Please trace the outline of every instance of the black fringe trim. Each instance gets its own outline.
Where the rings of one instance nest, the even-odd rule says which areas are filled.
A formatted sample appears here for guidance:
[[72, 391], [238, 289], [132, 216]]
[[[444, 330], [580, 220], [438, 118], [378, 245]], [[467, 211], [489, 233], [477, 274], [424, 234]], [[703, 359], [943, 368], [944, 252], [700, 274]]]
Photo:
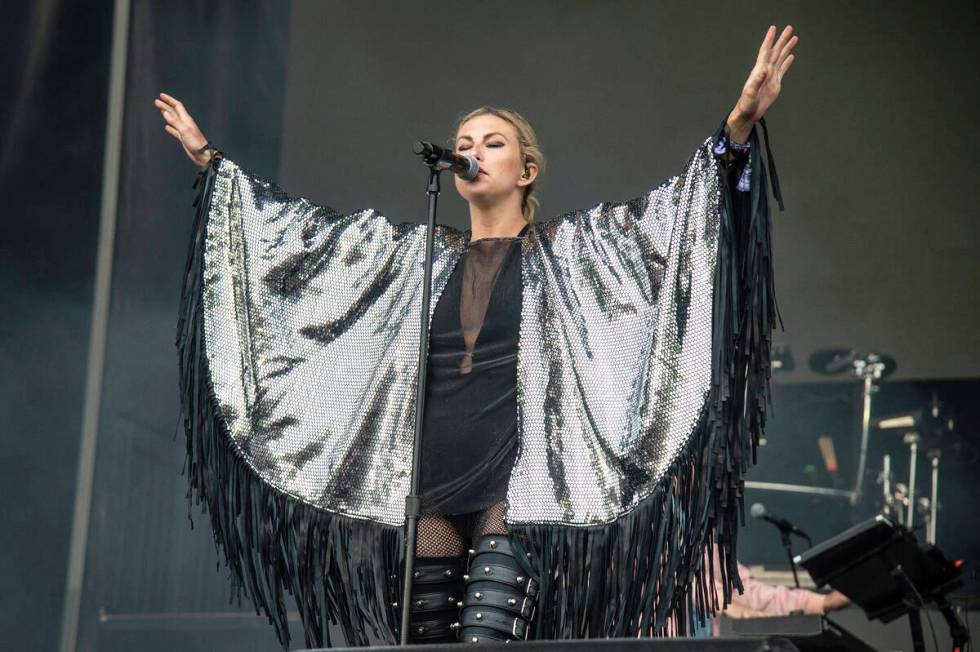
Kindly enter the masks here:
[[196, 213], [184, 277], [177, 330], [181, 402], [187, 449], [185, 471], [189, 481], [188, 500], [208, 513], [218, 549], [222, 551], [233, 580], [232, 599], [240, 601], [243, 593], [252, 600], [257, 612], [267, 616], [285, 650], [290, 642], [285, 594], [294, 596], [304, 630], [306, 647], [331, 646], [330, 625], [339, 626], [347, 645], [358, 646], [381, 643], [396, 644], [401, 614], [395, 605], [404, 545], [403, 528], [326, 512], [278, 491], [263, 481], [246, 462], [230, 436], [211, 383], [205, 346], [202, 298], [203, 262], [207, 221], [221, 156], [215, 156], [194, 182]]
[[[729, 187], [733, 184], [723, 163], [716, 160], [721, 181], [719, 250], [714, 282], [712, 384], [703, 414], [689, 444], [652, 493], [633, 510], [612, 523], [596, 526], [510, 525], [511, 539], [527, 561], [527, 571], [540, 582], [533, 638], [556, 639], [684, 635], [713, 612], [731, 602], [732, 589], [742, 590], [736, 559], [738, 528], [744, 524], [744, 475], [754, 460], [769, 408], [771, 333], [776, 316], [766, 172], [761, 162], [760, 142], [754, 128], [752, 133], [753, 179], [751, 191], [735, 199], [746, 203], [736, 212]], [[713, 548], [717, 547], [721, 568], [712, 568]], [[713, 587], [716, 575], [723, 589], [719, 600]], [[724, 129], [724, 122], [712, 139], [713, 146]]]
[[[705, 409], [689, 444], [656, 488], [636, 508], [613, 523], [598, 526], [510, 525], [511, 539], [540, 585], [533, 639], [556, 639], [683, 635], [704, 616], [730, 602], [732, 588], [742, 589], [736, 566], [737, 533], [744, 520], [744, 475], [753, 462], [769, 409], [771, 331], [776, 319], [767, 184], [757, 134], [753, 129], [754, 178], [744, 221], [737, 224], [726, 172], [718, 161], [721, 182], [719, 247], [714, 286], [712, 384]], [[235, 598], [245, 594], [273, 625], [284, 648], [289, 642], [285, 593], [295, 596], [308, 647], [331, 646], [328, 625], [340, 625], [346, 644], [396, 643], [400, 619], [396, 604], [404, 544], [402, 528], [342, 516], [314, 508], [269, 486], [248, 466], [229, 434], [211, 384], [204, 343], [201, 285], [207, 217], [220, 158], [215, 159], [197, 177], [196, 215], [184, 278], [177, 335], [183, 420], [187, 437], [188, 496], [208, 512], [216, 541], [232, 574]], [[724, 589], [720, 605], [713, 587], [716, 572]], [[717, 545], [721, 568], [712, 568], [712, 550]]]

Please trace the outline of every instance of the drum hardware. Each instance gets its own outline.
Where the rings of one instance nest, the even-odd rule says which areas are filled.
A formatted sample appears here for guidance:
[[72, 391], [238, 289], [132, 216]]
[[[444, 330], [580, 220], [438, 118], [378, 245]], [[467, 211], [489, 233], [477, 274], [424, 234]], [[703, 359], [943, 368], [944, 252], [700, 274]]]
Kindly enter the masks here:
[[856, 505], [860, 499], [867, 461], [867, 452], [871, 421], [872, 395], [878, 391], [878, 383], [896, 370], [897, 366], [894, 358], [886, 355], [854, 349], [829, 349], [816, 352], [810, 356], [809, 365], [814, 372], [824, 375], [840, 375], [846, 373], [852, 374], [863, 382], [862, 399], [863, 403], [860, 446], [856, 477], [851, 496], [851, 504]]
[[895, 498], [892, 493], [891, 482], [892, 482], [891, 463], [891, 456], [888, 454], [883, 454], [882, 469], [878, 476], [878, 482], [882, 487], [882, 492], [883, 506], [881, 512], [886, 516], [894, 516], [896, 511]]
[[[909, 467], [908, 498], [910, 506], [915, 504], [916, 478], [916, 467], [918, 452], [918, 445], [920, 438], [916, 432], [908, 432], [903, 437], [903, 443], [907, 445], [909, 449]], [[913, 529], [915, 509], [909, 508], [906, 514], [906, 528]]]
[[[873, 421], [873, 427], [884, 430], [905, 430], [902, 441], [909, 449], [909, 475], [907, 485], [895, 485], [902, 490], [892, 497], [887, 485], [883, 484], [884, 503], [882, 507], [882, 514], [894, 516], [908, 528], [913, 528], [917, 512], [925, 522], [927, 543], [936, 544], [940, 450], [938, 446], [945, 432], [952, 432], [954, 420], [942, 415], [939, 410], [940, 403], [934, 395], [931, 409], [900, 413], [882, 417]], [[919, 449], [924, 437], [919, 432], [926, 432], [931, 446], [925, 454], [930, 464], [930, 492], [928, 497], [917, 497], [917, 466]], [[883, 461], [884, 470], [879, 477], [891, 479], [890, 456], [886, 455]]]
[[892, 499], [892, 503], [895, 508], [894, 513], [896, 522], [901, 523], [905, 521], [907, 517], [906, 514], [911, 507], [911, 503], [906, 484], [900, 482], [895, 484], [895, 488]]
[[931, 506], [932, 502], [930, 498], [926, 496], [920, 496], [915, 502], [915, 510], [919, 517], [924, 523], [924, 530], [926, 534], [926, 539], [929, 543], [931, 527]]
[[939, 463], [941, 452], [937, 449], [933, 449], [927, 452], [927, 457], [930, 461], [931, 471], [931, 494], [928, 509], [928, 517], [927, 542], [934, 545], [936, 544], [938, 499]]

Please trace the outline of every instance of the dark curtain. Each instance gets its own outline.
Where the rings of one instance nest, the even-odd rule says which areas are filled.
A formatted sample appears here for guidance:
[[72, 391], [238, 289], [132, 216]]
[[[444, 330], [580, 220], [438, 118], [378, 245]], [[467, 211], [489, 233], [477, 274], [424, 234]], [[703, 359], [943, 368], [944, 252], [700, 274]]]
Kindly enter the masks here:
[[56, 0], [34, 2], [4, 2], [0, 31], [0, 228], [0, 521], [0, 633], [5, 649], [55, 650], [58, 644], [73, 505], [89, 333], [101, 189], [112, 15], [111, 1], [79, 3]]
[[248, 605], [229, 605], [229, 580], [218, 560], [207, 518], [196, 512], [193, 531], [188, 520], [185, 479], [180, 475], [183, 461], [183, 434], [178, 427], [177, 360], [174, 346], [179, 292], [192, 219], [192, 184], [196, 171], [177, 141], [167, 134], [153, 101], [161, 90], [182, 100], [207, 137], [250, 163], [257, 172], [273, 178], [277, 175], [288, 37], [288, 4], [279, 2], [159, 2], [136, 0], [131, 7], [119, 204], [113, 263], [111, 302], [95, 476], [77, 650], [266, 650], [278, 648], [272, 629]]

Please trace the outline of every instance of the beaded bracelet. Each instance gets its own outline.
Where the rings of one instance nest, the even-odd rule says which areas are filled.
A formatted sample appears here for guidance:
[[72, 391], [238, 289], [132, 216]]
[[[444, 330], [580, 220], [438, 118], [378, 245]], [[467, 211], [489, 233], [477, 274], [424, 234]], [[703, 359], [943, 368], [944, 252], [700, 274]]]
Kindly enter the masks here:
[[727, 151], [729, 144], [734, 153], [745, 153], [751, 150], [751, 142], [739, 143], [733, 141], [725, 134], [721, 134], [719, 137], [718, 142], [714, 149], [714, 152], [719, 155], [723, 154]]
[[751, 142], [749, 141], [742, 143], [738, 143], [729, 139], [728, 142], [732, 149], [741, 152], [748, 152], [751, 148]]

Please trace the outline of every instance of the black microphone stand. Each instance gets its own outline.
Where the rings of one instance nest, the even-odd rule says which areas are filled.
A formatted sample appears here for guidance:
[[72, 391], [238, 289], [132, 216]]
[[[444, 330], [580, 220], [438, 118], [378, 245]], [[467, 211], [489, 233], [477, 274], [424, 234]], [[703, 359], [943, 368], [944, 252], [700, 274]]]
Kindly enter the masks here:
[[774, 523], [780, 531], [782, 544], [787, 553], [794, 580], [795, 587], [800, 588], [796, 565], [794, 561], [795, 556], [792, 551], [792, 546], [791, 535], [796, 534], [807, 541], [810, 546], [813, 546], [809, 536], [798, 530], [790, 529], [792, 528], [776, 523]]
[[787, 553], [794, 580], [795, 587], [800, 589], [800, 585], [796, 565], [794, 562], [794, 556], [792, 550], [791, 536], [792, 532], [784, 528], [780, 528], [782, 544]]
[[430, 170], [427, 188], [428, 210], [422, 303], [420, 317], [420, 330], [415, 419], [415, 432], [410, 490], [405, 503], [405, 560], [402, 589], [400, 643], [407, 646], [410, 610], [412, 601], [412, 583], [416, 553], [418, 520], [421, 512], [421, 500], [418, 494], [419, 488], [421, 456], [421, 440], [423, 424], [429, 333], [429, 317], [431, 297], [431, 285], [437, 202], [440, 189], [440, 169], [437, 162], [429, 163]]

